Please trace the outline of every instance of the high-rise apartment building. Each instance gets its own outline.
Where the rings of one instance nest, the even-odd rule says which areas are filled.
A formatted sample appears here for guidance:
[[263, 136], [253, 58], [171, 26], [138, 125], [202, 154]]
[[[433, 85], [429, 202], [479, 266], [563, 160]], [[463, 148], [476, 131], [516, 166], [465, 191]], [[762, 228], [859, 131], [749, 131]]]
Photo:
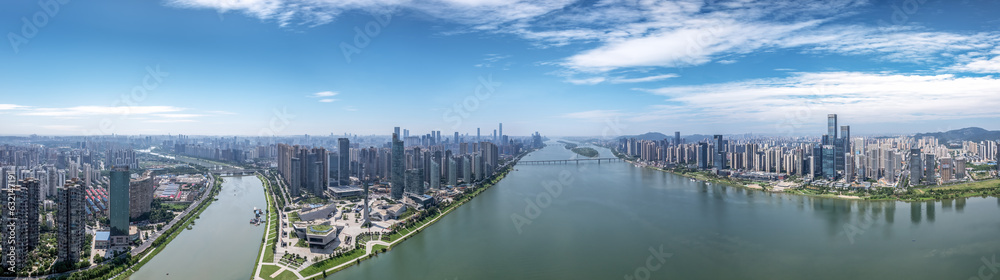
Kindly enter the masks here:
[[60, 261], [70, 261], [75, 263], [80, 257], [82, 248], [84, 243], [86, 226], [84, 216], [85, 218], [85, 193], [84, 188], [78, 180], [67, 181], [63, 187], [58, 190], [57, 199], [57, 208], [55, 217], [57, 229], [56, 237], [57, 241], [57, 256]]

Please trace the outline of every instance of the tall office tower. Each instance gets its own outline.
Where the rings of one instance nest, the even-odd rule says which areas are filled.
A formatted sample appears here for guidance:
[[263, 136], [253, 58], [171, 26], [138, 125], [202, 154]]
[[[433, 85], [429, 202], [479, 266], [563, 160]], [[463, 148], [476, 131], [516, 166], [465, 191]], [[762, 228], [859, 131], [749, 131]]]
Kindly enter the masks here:
[[408, 169], [405, 172], [406, 181], [405, 192], [415, 195], [420, 195], [425, 192], [424, 188], [424, 184], [422, 179], [422, 175], [423, 171], [419, 169], [414, 168]]
[[338, 149], [339, 156], [339, 172], [338, 179], [340, 185], [345, 186], [350, 185], [350, 174], [349, 170], [350, 166], [350, 143], [349, 139], [345, 138], [338, 138], [339, 150]]
[[301, 185], [300, 187], [305, 189], [316, 196], [323, 196], [326, 188], [328, 178], [324, 172], [328, 167], [326, 152], [325, 148], [315, 148], [311, 149], [300, 149], [298, 158], [301, 164], [299, 173]]
[[435, 190], [440, 189], [440, 174], [441, 170], [439, 162], [432, 160], [430, 162], [430, 189]]
[[339, 185], [339, 154], [332, 152], [328, 152], [327, 157], [327, 162], [329, 163], [326, 170], [329, 181], [328, 180], [329, 186], [335, 186]]
[[921, 150], [917, 148], [911, 148], [909, 155], [909, 161], [908, 165], [910, 174], [909, 183], [912, 186], [918, 185], [920, 182], [923, 174], [923, 170], [922, 157]]
[[441, 131], [436, 131], [436, 141], [439, 145], [440, 143], [441, 145], [442, 141]]
[[837, 150], [834, 145], [822, 145], [822, 160], [823, 174], [826, 179], [831, 181], [837, 179], [836, 158], [835, 154]]
[[484, 177], [484, 163], [483, 158], [480, 153], [477, 153], [473, 155], [473, 162], [475, 171], [475, 175], [476, 181], [482, 180]]
[[290, 196], [295, 197], [299, 197], [302, 183], [302, 160], [298, 157], [292, 157], [290, 161], [290, 174], [288, 175], [289, 179], [288, 178], [289, 183], [287, 187]]
[[702, 142], [698, 143], [697, 158], [697, 165], [699, 169], [708, 169], [708, 161], [709, 157], [708, 155], [709, 151], [707, 143]]
[[392, 151], [391, 156], [391, 172], [390, 176], [391, 190], [391, 197], [397, 200], [402, 199], [405, 186], [404, 153], [403, 141], [399, 140], [397, 135], [393, 134], [391, 147]]
[[452, 156], [447, 158], [448, 162], [448, 184], [452, 186], [457, 186], [457, 165], [455, 160]]
[[714, 135], [713, 137], [715, 141], [715, 147], [713, 157], [713, 161], [714, 167], [718, 170], [722, 170], [726, 168], [725, 161], [725, 148], [723, 139], [723, 135]]
[[477, 128], [476, 140], [477, 144], [479, 142], [481, 142], [481, 129], [479, 128]]
[[454, 137], [452, 143], [457, 143], [461, 142], [459, 140], [459, 134], [458, 132], [454, 132]]
[[680, 145], [681, 143], [681, 136], [680, 131], [675, 131], [674, 145]]
[[937, 180], [935, 174], [937, 166], [935, 156], [934, 154], [929, 153], [924, 155], [924, 172], [923, 176], [924, 180], [931, 184], [936, 184]]
[[[498, 136], [502, 138], [503, 136], [503, 132], [502, 123], [499, 123], [499, 132]], [[502, 146], [502, 143], [501, 144]]]
[[57, 196], [57, 207], [55, 217], [57, 228], [56, 236], [57, 242], [57, 252], [58, 260], [75, 262], [80, 258], [81, 250], [83, 246], [85, 237], [85, 195], [84, 187], [77, 180], [67, 181], [63, 188], [59, 188]]
[[[829, 140], [831, 141], [834, 139], [838, 138], [837, 135], [837, 115], [835, 114], [828, 114], [828, 132]], [[828, 145], [833, 143], [823, 143]]]
[[394, 127], [394, 135], [401, 136], [402, 136], [402, 135], [400, 131], [400, 127]]
[[137, 218], [151, 211], [151, 204], [153, 197], [154, 186], [151, 172], [147, 171], [143, 176], [134, 181], [130, 182], [129, 196], [130, 218]]
[[463, 169], [462, 167], [463, 174], [462, 179], [463, 177], [463, 182], [467, 184], [471, 182], [472, 167], [471, 158], [468, 154], [463, 157]]
[[811, 174], [813, 178], [821, 178], [823, 174], [822, 175], [823, 169], [822, 162], [822, 146], [817, 145], [817, 146], [812, 147], [812, 155], [810, 156], [811, 160], [811, 170], [810, 174]]
[[129, 236], [129, 201], [130, 174], [128, 166], [114, 166], [110, 173], [110, 218], [111, 236]]
[[7, 183], [2, 214], [3, 228], [0, 232], [3, 242], [3, 263], [4, 271], [17, 270], [27, 265], [27, 254], [37, 246], [39, 234], [38, 197], [38, 181], [33, 178], [28, 178], [18, 182], [14, 171], [10, 171], [5, 174]]

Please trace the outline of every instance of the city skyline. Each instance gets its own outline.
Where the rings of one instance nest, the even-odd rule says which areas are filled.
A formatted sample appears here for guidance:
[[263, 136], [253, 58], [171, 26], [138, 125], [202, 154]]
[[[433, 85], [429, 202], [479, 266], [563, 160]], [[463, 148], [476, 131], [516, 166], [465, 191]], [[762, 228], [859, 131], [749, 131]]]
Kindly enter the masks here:
[[681, 1], [651, 4], [552, 2], [542, 4], [500, 1], [471, 2], [445, 1], [436, 5], [403, 1], [390, 6], [378, 1], [350, 4], [306, 4], [295, 1], [175, 1], [147, 3], [31, 2], [10, 4], [0, 15], [8, 19], [0, 24], [9, 39], [0, 53], [0, 91], [5, 93], [0, 105], [1, 135], [297, 135], [388, 134], [383, 127], [403, 126], [414, 132], [437, 131], [490, 135], [500, 121], [508, 124], [506, 135], [526, 136], [537, 131], [553, 136], [619, 136], [680, 130], [700, 134], [817, 135], [823, 128], [815, 126], [828, 112], [840, 113], [856, 135], [901, 134], [943, 131], [974, 126], [997, 131], [1000, 78], [1000, 33], [988, 10], [999, 4], [980, 0], [966, 3], [834, 1], [759, 2]]

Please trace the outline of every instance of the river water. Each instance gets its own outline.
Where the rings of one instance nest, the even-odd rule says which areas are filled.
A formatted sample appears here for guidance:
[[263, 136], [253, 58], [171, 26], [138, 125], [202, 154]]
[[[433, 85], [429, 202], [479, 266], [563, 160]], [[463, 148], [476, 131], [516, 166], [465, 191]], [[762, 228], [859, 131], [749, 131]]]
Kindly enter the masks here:
[[[1000, 251], [1000, 198], [976, 198], [922, 203], [853, 201], [780, 194], [695, 182], [680, 176], [619, 162], [559, 165], [519, 165], [503, 181], [387, 253], [332, 275], [328, 279], [781, 279], [971, 279], [982, 271], [986, 277], [998, 268], [987, 266]], [[546, 147], [527, 156], [522, 160], [567, 159], [576, 155], [553, 141]], [[608, 149], [596, 147], [602, 157], [613, 157]]]
[[255, 175], [243, 177], [224, 177], [224, 181], [218, 201], [214, 201], [197, 219], [192, 230], [185, 230], [169, 243], [166, 248], [129, 278], [133, 280], [157, 279], [250, 279], [257, 255], [260, 248], [265, 226], [255, 226], [248, 223], [253, 217], [253, 207], [266, 208], [262, 183]]

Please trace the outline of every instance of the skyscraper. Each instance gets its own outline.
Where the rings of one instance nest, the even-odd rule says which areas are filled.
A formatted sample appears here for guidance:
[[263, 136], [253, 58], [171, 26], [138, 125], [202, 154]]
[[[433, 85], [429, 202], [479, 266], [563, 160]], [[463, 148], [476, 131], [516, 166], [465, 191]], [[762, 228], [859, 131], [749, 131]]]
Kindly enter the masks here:
[[476, 141], [476, 142], [480, 142], [481, 140], [481, 129], [479, 128], [477, 128]]
[[3, 227], [0, 232], [3, 242], [3, 260], [2, 264], [5, 268], [17, 270], [28, 264], [26, 255], [38, 245], [39, 231], [39, 214], [38, 210], [39, 200], [39, 182], [33, 178], [27, 178], [18, 183], [15, 172], [8, 172], [5, 176], [7, 177], [6, 196], [4, 200], [2, 215]]
[[441, 166], [438, 161], [431, 160], [430, 165], [430, 189], [435, 190], [440, 189], [440, 180]]
[[708, 151], [708, 144], [703, 142], [699, 143], [698, 142], [697, 159], [697, 165], [699, 169], [708, 169], [708, 158], [709, 160]]
[[339, 175], [338, 179], [340, 185], [345, 186], [350, 185], [350, 180], [349, 178], [350, 174], [349, 170], [350, 166], [350, 143], [349, 139], [345, 138], [338, 138], [339, 150]]
[[[837, 138], [837, 115], [835, 114], [828, 114], [828, 134], [827, 134], [831, 140]], [[824, 143], [827, 144], [833, 144], [831, 143]]]
[[66, 185], [59, 189], [56, 199], [56, 212], [55, 216], [56, 224], [56, 242], [58, 243], [57, 254], [60, 261], [67, 261], [76, 262], [80, 257], [80, 253], [83, 246], [84, 233], [86, 229], [86, 225], [84, 219], [84, 190], [79, 181], [75, 179], [71, 181], [66, 181]]
[[78, 180], [67, 181], [63, 187], [58, 190], [57, 199], [57, 207], [55, 217], [57, 228], [56, 236], [57, 242], [57, 256], [60, 261], [70, 261], [75, 263], [80, 257], [85, 237], [85, 223], [84, 214], [85, 195], [84, 188]]
[[[502, 123], [499, 123], [499, 133], [498, 135], [501, 139], [503, 136], [503, 132]], [[503, 145], [503, 143], [500, 144]]]
[[718, 170], [722, 170], [726, 168], [725, 161], [725, 147], [722, 135], [714, 135], [715, 145], [714, 155], [713, 159], [714, 167]]
[[391, 190], [391, 197], [394, 199], [402, 199], [404, 190], [405, 179], [404, 160], [404, 150], [403, 141], [399, 140], [398, 135], [393, 134], [391, 148], [391, 172], [390, 176]]
[[129, 196], [130, 178], [129, 166], [114, 166], [110, 173], [110, 218], [111, 236], [129, 236], [129, 214], [130, 209], [129, 204], [130, 200]]
[[454, 186], [458, 185], [457, 184], [457, 165], [455, 159], [452, 157], [448, 157], [448, 184]]
[[921, 150], [917, 148], [911, 148], [909, 155], [909, 161], [908, 165], [910, 174], [909, 185], [914, 186], [920, 183], [923, 171], [922, 157]]
[[415, 168], [406, 169], [405, 173], [406, 181], [405, 192], [410, 194], [419, 195], [424, 193], [424, 184], [422, 179], [422, 175], [423, 171]]
[[130, 206], [129, 214], [130, 218], [137, 218], [151, 211], [151, 203], [152, 201], [154, 188], [151, 173], [147, 172], [144, 176], [135, 181], [130, 182], [129, 195], [129, 208]]
[[681, 138], [680, 131], [675, 131], [675, 134], [674, 145], [680, 145], [681, 143]]

